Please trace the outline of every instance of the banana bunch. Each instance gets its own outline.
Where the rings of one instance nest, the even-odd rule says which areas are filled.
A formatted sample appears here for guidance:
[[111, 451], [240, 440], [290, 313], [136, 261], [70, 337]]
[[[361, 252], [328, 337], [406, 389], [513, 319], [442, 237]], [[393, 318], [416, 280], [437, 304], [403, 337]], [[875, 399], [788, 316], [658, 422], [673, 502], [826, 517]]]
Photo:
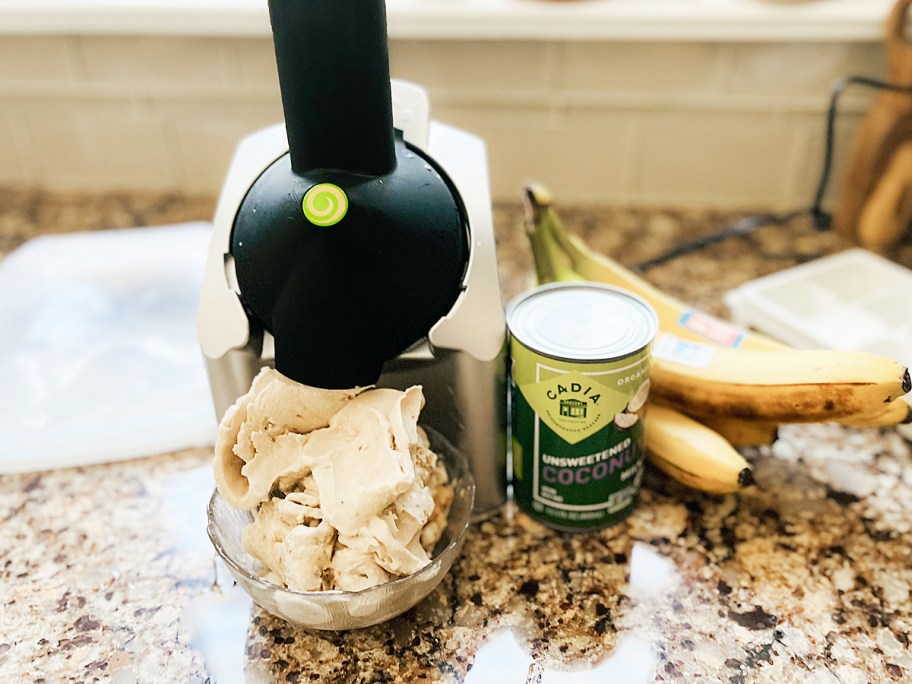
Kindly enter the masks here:
[[878, 355], [849, 351], [797, 351], [758, 333], [744, 331], [690, 307], [663, 292], [613, 260], [590, 249], [580, 238], [567, 233], [552, 207], [551, 195], [540, 185], [530, 185], [525, 192], [526, 231], [532, 247], [536, 278], [539, 283], [581, 280], [597, 281], [631, 291], [651, 303], [659, 318], [659, 334], [654, 344], [651, 371], [651, 404], [646, 439], [647, 459], [661, 470], [690, 487], [713, 493], [732, 492], [752, 481], [750, 465], [735, 447], [773, 443], [780, 423], [834, 421], [847, 425], [881, 427], [912, 421], [912, 408], [902, 396], [912, 389], [912, 380], [906, 367]]

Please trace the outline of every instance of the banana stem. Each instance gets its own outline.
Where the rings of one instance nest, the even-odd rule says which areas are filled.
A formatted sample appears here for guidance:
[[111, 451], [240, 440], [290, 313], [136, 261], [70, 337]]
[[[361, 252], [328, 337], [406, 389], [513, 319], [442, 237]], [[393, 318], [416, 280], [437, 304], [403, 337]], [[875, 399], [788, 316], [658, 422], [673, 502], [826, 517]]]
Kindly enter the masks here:
[[557, 220], [550, 206], [550, 195], [540, 186], [528, 186], [524, 195], [525, 227], [527, 236], [531, 244], [536, 278], [539, 284], [584, 280], [581, 276], [570, 268], [562, 251], [555, 240], [553, 232], [553, 223]]

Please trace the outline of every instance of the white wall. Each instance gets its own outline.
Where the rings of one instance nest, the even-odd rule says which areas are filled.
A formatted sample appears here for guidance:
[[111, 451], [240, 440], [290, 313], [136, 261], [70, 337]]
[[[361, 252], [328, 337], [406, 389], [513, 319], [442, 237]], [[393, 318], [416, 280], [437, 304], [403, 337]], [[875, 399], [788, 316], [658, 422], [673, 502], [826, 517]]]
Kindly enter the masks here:
[[[515, 201], [526, 179], [545, 181], [564, 201], [662, 206], [785, 207], [808, 204], [816, 182], [821, 158], [825, 109], [831, 84], [846, 73], [884, 76], [886, 60], [875, 42], [721, 42], [482, 40], [430, 40], [394, 38], [390, 47], [392, 76], [419, 82], [429, 90], [436, 118], [481, 134], [488, 142], [494, 197]], [[0, 35], [0, 183], [89, 190], [130, 189], [217, 193], [236, 140], [248, 132], [282, 118], [270, 40], [264, 37], [243, 38], [144, 36]], [[852, 92], [845, 99], [838, 140], [842, 152], [870, 96]]]

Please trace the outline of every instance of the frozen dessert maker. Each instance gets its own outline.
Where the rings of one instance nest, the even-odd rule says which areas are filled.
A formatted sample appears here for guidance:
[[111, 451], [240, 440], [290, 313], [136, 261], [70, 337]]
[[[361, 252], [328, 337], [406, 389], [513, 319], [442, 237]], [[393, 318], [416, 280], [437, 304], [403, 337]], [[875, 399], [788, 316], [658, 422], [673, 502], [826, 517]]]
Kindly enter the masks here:
[[197, 324], [218, 416], [246, 391], [261, 366], [270, 365], [294, 381], [326, 388], [422, 385], [427, 401], [421, 420], [438, 430], [467, 455], [477, 481], [476, 513], [491, 510], [503, 501], [505, 456], [504, 319], [499, 290], [484, 143], [475, 136], [430, 120], [425, 91], [408, 83], [390, 82], [384, 0], [269, 0], [285, 123], [256, 132], [239, 143], [217, 205]]

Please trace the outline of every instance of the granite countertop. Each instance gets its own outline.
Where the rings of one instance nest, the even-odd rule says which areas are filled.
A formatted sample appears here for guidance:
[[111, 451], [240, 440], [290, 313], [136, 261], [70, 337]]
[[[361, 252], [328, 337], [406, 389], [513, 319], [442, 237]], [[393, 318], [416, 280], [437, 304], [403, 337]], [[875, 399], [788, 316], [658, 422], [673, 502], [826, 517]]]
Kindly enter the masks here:
[[[736, 495], [702, 496], [650, 472], [637, 511], [623, 523], [598, 532], [570, 535], [543, 528], [510, 504], [470, 529], [461, 557], [440, 587], [415, 609], [384, 625], [346, 633], [321, 633], [295, 628], [253, 606], [216, 561], [205, 532], [205, 505], [212, 486], [209, 449], [191, 449], [123, 463], [0, 477], [0, 681], [7, 682], [406, 682], [433, 681], [481, 683], [536, 682], [884, 682], [912, 680], [912, 452], [895, 431], [810, 425], [783, 427], [774, 446], [745, 450], [755, 467], [756, 483]], [[803, 218], [782, 227], [770, 227], [649, 270], [650, 281], [704, 309], [724, 316], [721, 293], [743, 281], [849, 246], [835, 235], [815, 232]], [[39, 233], [155, 224], [210, 217], [213, 199], [130, 195], [84, 196], [0, 190], [0, 254]], [[629, 265], [660, 253], [685, 237], [705, 233], [734, 216], [721, 213], [565, 208], [562, 218], [600, 249]], [[530, 260], [516, 204], [495, 209], [505, 299], [527, 286]], [[906, 245], [891, 257], [912, 267], [912, 250]]]

